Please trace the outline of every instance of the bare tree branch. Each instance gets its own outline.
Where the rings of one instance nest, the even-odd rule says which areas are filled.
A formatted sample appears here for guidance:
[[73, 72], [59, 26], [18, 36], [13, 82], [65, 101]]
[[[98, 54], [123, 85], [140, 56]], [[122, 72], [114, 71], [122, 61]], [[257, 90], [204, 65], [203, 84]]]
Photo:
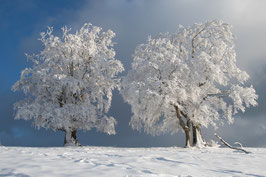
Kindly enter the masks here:
[[228, 91], [223, 91], [219, 93], [210, 93], [206, 95], [203, 99], [204, 100], [208, 99], [206, 98], [209, 97], [215, 96], [219, 98], [228, 96], [230, 92]]
[[214, 135], [220, 140], [223, 144], [232, 149], [239, 150], [245, 152], [247, 154], [252, 152], [249, 152], [244, 149], [243, 148], [241, 144], [239, 143], [241, 147], [240, 148], [231, 146], [229, 143], [228, 143], [215, 133]]

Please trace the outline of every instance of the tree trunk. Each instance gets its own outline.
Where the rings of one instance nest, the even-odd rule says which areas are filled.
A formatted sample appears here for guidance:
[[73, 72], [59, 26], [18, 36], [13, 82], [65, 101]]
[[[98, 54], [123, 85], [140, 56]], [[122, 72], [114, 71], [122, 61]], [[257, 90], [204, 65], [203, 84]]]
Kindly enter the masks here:
[[80, 146], [80, 145], [76, 136], [77, 130], [75, 129], [71, 130], [65, 130], [65, 133], [64, 146]]
[[191, 123], [188, 119], [187, 124], [184, 130], [185, 132], [186, 138], [186, 142], [185, 147], [191, 147], [191, 127], [190, 129], [191, 125]]
[[193, 134], [193, 141], [192, 145], [194, 146], [203, 147], [201, 146], [206, 146], [206, 142], [203, 140], [202, 135], [200, 124], [197, 124], [199, 125], [192, 124]]
[[194, 147], [197, 143], [197, 127], [193, 124], [192, 124], [193, 138], [192, 146], [193, 145]]
[[[180, 110], [178, 106], [174, 105], [176, 111], [176, 115], [179, 120], [179, 125], [181, 126], [185, 133], [186, 138], [186, 142], [185, 147], [191, 147], [191, 122], [189, 118]], [[187, 121], [186, 125], [185, 122], [182, 117], [182, 115], [184, 116]]]

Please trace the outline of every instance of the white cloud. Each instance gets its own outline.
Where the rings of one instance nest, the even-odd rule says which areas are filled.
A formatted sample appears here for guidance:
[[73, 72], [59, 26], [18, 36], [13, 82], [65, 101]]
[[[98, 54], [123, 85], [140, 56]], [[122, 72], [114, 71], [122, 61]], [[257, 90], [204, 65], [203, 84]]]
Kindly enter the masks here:
[[[191, 25], [197, 22], [203, 22], [207, 20], [217, 19], [221, 19], [228, 23], [232, 24], [234, 32], [237, 38], [236, 41], [236, 45], [238, 57], [238, 62], [241, 67], [248, 71], [251, 75], [255, 75], [258, 71], [257, 68], [261, 65], [257, 63], [264, 63], [266, 55], [265, 45], [266, 37], [265, 33], [266, 29], [266, 13], [265, 9], [266, 5], [266, 0], [225, 0], [221, 1], [215, 0], [207, 0], [203, 1], [199, 0], [166, 0], [162, 1], [158, 0], [148, 0], [144, 1], [138, 0], [125, 1], [127, 0], [101, 1], [92, 1], [88, 0], [81, 10], [76, 13], [77, 17], [75, 21], [70, 23], [75, 26], [80, 26], [84, 23], [89, 21], [96, 25], [113, 29], [117, 34], [117, 42], [123, 43], [122, 51], [133, 52], [134, 49], [128, 50], [126, 49], [126, 45], [131, 48], [145, 41], [148, 35], [155, 35], [161, 32], [172, 32], [177, 28], [178, 24]], [[132, 53], [123, 54], [123, 56], [131, 57]]]

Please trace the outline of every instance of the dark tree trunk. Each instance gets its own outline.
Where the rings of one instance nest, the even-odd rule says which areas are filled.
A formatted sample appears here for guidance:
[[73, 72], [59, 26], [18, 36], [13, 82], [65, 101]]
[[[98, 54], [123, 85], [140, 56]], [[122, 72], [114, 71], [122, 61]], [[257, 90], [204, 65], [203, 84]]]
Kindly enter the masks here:
[[[186, 115], [180, 110], [178, 106], [174, 105], [176, 111], [176, 115], [179, 120], [179, 125], [181, 126], [185, 133], [186, 138], [185, 147], [190, 147], [191, 145], [191, 122], [187, 115]], [[187, 122], [186, 124], [182, 117], [183, 114], [184, 118], [188, 121]]]
[[65, 130], [65, 134], [64, 143], [65, 146], [80, 146], [80, 145], [79, 143], [76, 135], [77, 131], [78, 130], [74, 129], [72, 130]]
[[202, 142], [205, 147], [206, 145], [206, 143], [203, 139], [201, 129], [201, 127], [199, 123], [198, 125], [192, 124], [193, 134], [192, 132], [193, 136], [193, 140], [192, 145], [195, 146], [199, 143], [202, 144]]
[[193, 140], [192, 144], [194, 147], [197, 143], [197, 127], [193, 124], [192, 123], [193, 136]]

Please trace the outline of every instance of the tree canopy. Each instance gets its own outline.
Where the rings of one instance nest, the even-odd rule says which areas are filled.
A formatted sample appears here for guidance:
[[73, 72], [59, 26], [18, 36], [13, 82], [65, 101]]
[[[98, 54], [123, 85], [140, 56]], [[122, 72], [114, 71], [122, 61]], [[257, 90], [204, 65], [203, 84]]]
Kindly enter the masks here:
[[[115, 128], [116, 120], [106, 114], [110, 108], [113, 89], [120, 88], [120, 80], [116, 75], [124, 70], [123, 66], [120, 61], [115, 58], [112, 39], [116, 34], [110, 30], [102, 32], [102, 28], [86, 24], [73, 35], [67, 27], [62, 28], [63, 35], [60, 37], [52, 35], [53, 28], [48, 28], [47, 32], [41, 33], [41, 41], [45, 48], [39, 54], [27, 55], [27, 58], [33, 61], [33, 67], [24, 69], [21, 73], [21, 78], [13, 86], [13, 91], [22, 90], [27, 98], [15, 104], [16, 115], [15, 119], [33, 120], [33, 124], [38, 128], [40, 127], [66, 131], [67, 136], [79, 129], [88, 130], [95, 128], [99, 131], [111, 134], [115, 134]], [[75, 141], [66, 137], [68, 143]]]
[[[132, 67], [127, 76], [123, 78], [122, 87], [122, 93], [125, 100], [131, 105], [133, 114], [130, 124], [132, 128], [140, 131], [143, 130], [147, 133], [154, 135], [165, 133], [177, 133], [181, 127], [185, 131], [186, 135], [190, 136], [190, 126], [198, 127], [197, 130], [202, 126], [207, 127], [210, 125], [216, 127], [217, 123], [226, 121], [233, 124], [233, 117], [239, 110], [244, 112], [246, 107], [257, 105], [257, 96], [253, 87], [246, 84], [249, 77], [248, 74], [237, 67], [234, 37], [228, 24], [216, 20], [200, 24], [195, 24], [190, 27], [179, 26], [175, 33], [163, 33], [154, 38], [149, 37], [147, 43], [139, 45], [135, 51]], [[189, 136], [186, 138], [187, 147], [191, 144]]]

